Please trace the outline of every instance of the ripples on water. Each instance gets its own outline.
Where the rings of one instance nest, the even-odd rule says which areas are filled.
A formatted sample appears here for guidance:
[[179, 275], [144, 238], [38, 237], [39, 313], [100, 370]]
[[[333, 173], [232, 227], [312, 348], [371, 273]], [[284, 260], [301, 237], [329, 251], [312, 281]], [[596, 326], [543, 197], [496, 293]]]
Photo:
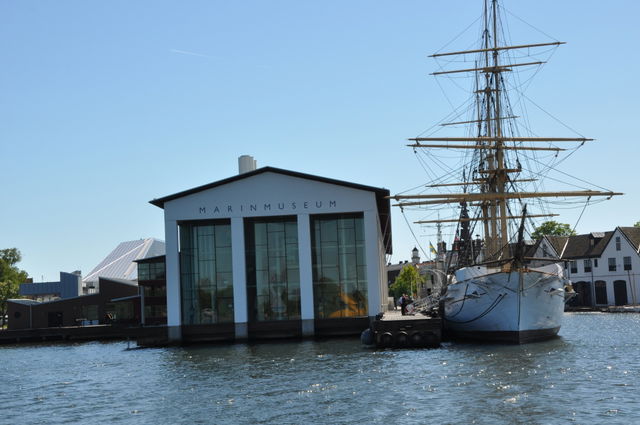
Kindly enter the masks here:
[[560, 338], [541, 343], [517, 346], [446, 343], [438, 350], [374, 350], [362, 348], [358, 339], [183, 347], [177, 348], [128, 350], [124, 342], [58, 345], [0, 346], [0, 424], [59, 423], [105, 424], [110, 423], [169, 424], [173, 423], [230, 424], [364, 424], [387, 423], [418, 424], [555, 424], [640, 423], [638, 380], [640, 376], [640, 314], [566, 314]]

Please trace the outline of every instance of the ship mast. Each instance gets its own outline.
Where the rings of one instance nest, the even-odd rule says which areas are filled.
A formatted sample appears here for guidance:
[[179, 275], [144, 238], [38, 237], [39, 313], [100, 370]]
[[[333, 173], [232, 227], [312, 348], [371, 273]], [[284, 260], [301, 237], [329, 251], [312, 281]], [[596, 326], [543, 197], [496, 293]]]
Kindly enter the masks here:
[[[488, 1], [484, 0], [485, 18], [485, 28], [484, 33], [486, 50], [485, 55], [485, 66], [489, 72], [485, 72], [486, 83], [485, 87], [486, 105], [487, 109], [486, 116], [487, 121], [486, 124], [487, 132], [486, 136], [490, 139], [494, 136], [493, 132], [495, 123], [491, 118], [499, 119], [497, 112], [492, 106], [495, 106], [495, 101], [498, 97], [497, 86], [497, 78], [498, 73], [497, 62], [497, 56], [495, 52], [497, 37], [491, 36], [489, 22]], [[487, 252], [491, 255], [497, 252], [502, 243], [498, 238], [498, 223], [496, 219], [498, 206], [497, 201], [491, 200], [489, 206], [488, 233], [486, 233]], [[499, 188], [498, 180], [502, 172], [497, 161], [498, 156], [497, 152], [502, 144], [502, 142], [499, 147], [496, 143], [495, 149], [489, 151], [488, 162], [490, 172], [488, 193], [497, 193]], [[495, 62], [494, 65], [494, 70], [489, 69], [490, 61], [489, 53], [493, 53], [492, 58]], [[495, 93], [492, 93], [492, 79], [496, 85]], [[494, 41], [493, 52], [490, 49], [490, 44], [492, 37]], [[493, 10], [494, 20], [493, 19], [495, 33], [495, 9]]]
[[[502, 148], [504, 142], [501, 141], [502, 135], [500, 99], [501, 99], [500, 92], [500, 75], [497, 71], [499, 67], [498, 32], [497, 29], [497, 0], [492, 0], [493, 30], [493, 38], [494, 46], [493, 57], [494, 69], [492, 77], [495, 85], [495, 121], [493, 121], [496, 128], [495, 135], [496, 133], [495, 151], [498, 163], [496, 177], [497, 192], [502, 194], [505, 192], [506, 180], [506, 176], [504, 160], [504, 152]], [[508, 257], [508, 243], [506, 213], [506, 199], [497, 200], [500, 212], [500, 237], [495, 237], [503, 251], [503, 258]], [[497, 252], [496, 248], [491, 252]]]
[[[484, 235], [484, 260], [505, 262], [510, 257], [509, 244], [509, 221], [535, 217], [550, 217], [558, 214], [516, 214], [508, 208], [509, 202], [534, 198], [611, 197], [622, 193], [594, 190], [554, 191], [547, 192], [511, 190], [515, 183], [536, 181], [531, 179], [517, 177], [523, 170], [517, 157], [515, 161], [508, 161], [507, 154], [511, 152], [530, 151], [560, 152], [565, 150], [554, 146], [533, 146], [539, 143], [573, 142], [582, 143], [593, 140], [582, 137], [522, 137], [516, 134], [505, 123], [518, 117], [513, 115], [505, 91], [503, 73], [510, 72], [515, 68], [539, 65], [545, 62], [510, 63], [501, 58], [501, 53], [521, 49], [528, 49], [565, 44], [558, 41], [545, 43], [510, 45], [500, 45], [499, 32], [498, 0], [484, 0], [482, 43], [479, 49], [434, 54], [430, 57], [474, 54], [478, 57], [473, 68], [439, 71], [431, 74], [438, 75], [461, 73], [475, 73], [476, 119], [441, 125], [466, 124], [475, 126], [475, 136], [463, 137], [419, 137], [408, 139], [414, 143], [407, 145], [417, 149], [470, 149], [474, 151], [474, 164], [464, 172], [460, 183], [433, 184], [427, 187], [462, 186], [461, 193], [445, 193], [389, 196], [399, 202], [396, 206], [404, 207], [434, 205], [459, 204], [461, 208], [460, 219], [423, 221], [419, 223], [437, 223], [457, 221], [462, 228], [464, 235], [463, 240], [471, 243], [469, 223], [481, 221]], [[479, 207], [478, 213], [471, 216], [467, 213], [467, 207]]]

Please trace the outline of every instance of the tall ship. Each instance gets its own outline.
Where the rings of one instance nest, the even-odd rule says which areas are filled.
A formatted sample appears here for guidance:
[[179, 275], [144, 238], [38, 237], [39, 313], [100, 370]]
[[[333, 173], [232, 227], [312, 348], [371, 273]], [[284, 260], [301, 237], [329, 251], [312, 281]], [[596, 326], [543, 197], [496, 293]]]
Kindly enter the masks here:
[[[432, 74], [449, 78], [467, 76], [473, 86], [469, 102], [454, 111], [454, 122], [442, 122], [428, 135], [409, 139], [409, 146], [422, 155], [422, 164], [431, 180], [417, 193], [404, 193], [391, 196], [402, 210], [417, 210], [440, 217], [414, 222], [421, 224], [447, 224], [455, 228], [454, 249], [446, 255], [442, 272], [446, 279], [440, 300], [443, 306], [445, 331], [452, 337], [523, 343], [552, 338], [560, 331], [567, 289], [571, 284], [565, 277], [559, 254], [540, 249], [543, 239], [531, 244], [531, 232], [536, 224], [555, 216], [561, 202], [582, 206], [620, 194], [571, 177], [562, 169], [568, 156], [591, 139], [583, 137], [543, 137], [532, 131], [519, 106], [525, 97], [523, 89], [530, 82], [518, 76], [523, 69], [535, 74], [546, 61], [538, 59], [550, 55], [564, 42], [556, 41], [529, 44], [505, 42], [503, 35], [509, 32], [503, 25], [504, 8], [497, 0], [483, 0], [481, 44], [470, 50], [440, 52], [430, 56], [449, 65], [464, 63], [459, 69], [442, 69]], [[462, 127], [464, 134], [437, 136], [439, 132], [449, 133]], [[509, 97], [515, 89], [518, 99], [515, 105]], [[546, 189], [548, 180], [562, 188]]]

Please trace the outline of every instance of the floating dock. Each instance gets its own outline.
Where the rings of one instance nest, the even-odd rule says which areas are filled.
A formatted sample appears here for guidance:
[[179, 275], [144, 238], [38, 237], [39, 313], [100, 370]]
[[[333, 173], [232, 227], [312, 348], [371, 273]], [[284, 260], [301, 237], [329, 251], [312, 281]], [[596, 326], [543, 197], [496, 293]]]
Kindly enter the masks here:
[[370, 331], [373, 335], [372, 341], [375, 346], [383, 348], [435, 348], [439, 347], [442, 339], [442, 319], [438, 317], [434, 317], [426, 316], [420, 313], [413, 315], [401, 315], [400, 310], [392, 310], [384, 313], [382, 317], [372, 322]]

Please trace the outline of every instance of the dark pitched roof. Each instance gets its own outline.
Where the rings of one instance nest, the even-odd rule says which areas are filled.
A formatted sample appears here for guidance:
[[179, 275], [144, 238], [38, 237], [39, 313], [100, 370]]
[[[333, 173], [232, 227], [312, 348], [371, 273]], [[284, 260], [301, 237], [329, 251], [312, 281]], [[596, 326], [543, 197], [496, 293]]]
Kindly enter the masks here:
[[541, 241], [542, 240], [540, 240], [532, 242], [533, 241], [525, 241], [525, 245], [524, 256], [527, 257], [534, 257], [535, 253], [537, 250]]
[[640, 227], [618, 227], [623, 234], [628, 240], [637, 252], [640, 248]]
[[564, 251], [567, 244], [569, 237], [565, 236], [545, 235], [546, 238], [552, 246], [558, 255], [558, 256], [562, 257]]
[[[524, 257], [533, 257], [539, 246], [542, 240], [543, 239], [538, 239], [537, 241], [525, 240], [524, 249], [524, 254], [523, 252]], [[514, 256], [518, 245], [517, 243], [509, 243], [509, 251], [511, 256]]]
[[569, 237], [566, 248], [562, 254], [563, 259], [591, 258], [601, 256], [604, 250], [608, 244], [614, 232], [610, 230], [609, 232], [599, 233], [593, 233], [574, 236]]
[[380, 223], [387, 254], [392, 254], [390, 206], [390, 201], [387, 197], [391, 194], [388, 189], [374, 187], [338, 180], [293, 171], [271, 167], [263, 167], [258, 169], [204, 185], [163, 197], [154, 199], [148, 202], [163, 209], [166, 202], [184, 197], [193, 194], [237, 181], [250, 177], [268, 172], [280, 174], [287, 176], [321, 182], [375, 193]]

